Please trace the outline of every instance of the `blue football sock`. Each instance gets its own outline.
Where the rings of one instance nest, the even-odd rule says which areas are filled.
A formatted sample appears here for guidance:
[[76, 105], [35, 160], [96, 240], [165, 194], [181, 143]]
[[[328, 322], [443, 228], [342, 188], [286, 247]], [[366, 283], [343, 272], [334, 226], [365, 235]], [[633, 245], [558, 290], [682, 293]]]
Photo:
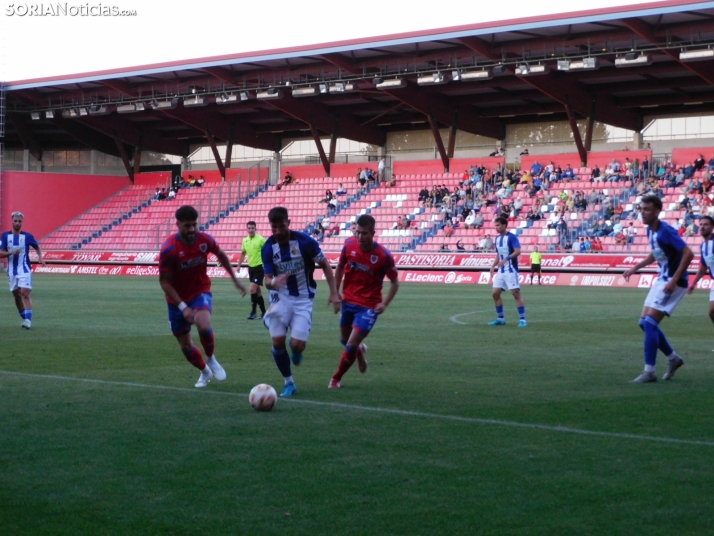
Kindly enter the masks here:
[[665, 335], [658, 326], [659, 336], [659, 349], [663, 352], [665, 356], [670, 356], [674, 351], [667, 339]]
[[32, 319], [32, 309], [26, 309], [25, 312], [25, 319], [29, 320], [30, 322]]
[[495, 306], [497, 314], [497, 317], [500, 319], [504, 319], [504, 317], [503, 306]]
[[22, 309], [24, 310], [18, 311], [20, 316], [24, 321], [26, 318], [26, 310]]
[[638, 322], [638, 324], [640, 328], [644, 333], [645, 330], [645, 318], [643, 317], [641, 317]]
[[644, 350], [645, 364], [653, 367], [656, 363], [657, 350], [658, 350], [660, 343], [660, 339], [659, 335], [660, 331], [658, 327], [658, 321], [648, 315], [645, 320], [644, 333], [645, 331], [644, 346]]
[[518, 307], [517, 307], [520, 319], [521, 320], [526, 320], [525, 310], [525, 306], [520, 306]]
[[273, 347], [272, 350], [275, 362], [281, 374], [285, 378], [291, 376], [290, 356], [285, 348], [279, 349]]

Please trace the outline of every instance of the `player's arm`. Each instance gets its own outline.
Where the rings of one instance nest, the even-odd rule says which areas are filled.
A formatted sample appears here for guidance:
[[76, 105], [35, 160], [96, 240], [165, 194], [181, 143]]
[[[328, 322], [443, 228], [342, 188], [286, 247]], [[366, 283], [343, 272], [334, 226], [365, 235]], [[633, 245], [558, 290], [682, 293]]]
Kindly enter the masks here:
[[323, 257], [317, 264], [322, 269], [328, 284], [330, 290], [330, 294], [328, 298], [328, 305], [332, 304], [336, 315], [339, 312], [341, 304], [341, 298], [336, 287], [336, 282], [332, 268], [327, 258]]
[[165, 271], [160, 272], [160, 285], [166, 296], [173, 304], [177, 306], [182, 313], [185, 319], [190, 322], [193, 322], [194, 311], [182, 299], [171, 283], [173, 274], [173, 270]]
[[43, 266], [46, 266], [39, 244], [31, 244], [31, 246], [37, 253], [39, 261]]
[[499, 256], [498, 252], [496, 252], [493, 263], [492, 264], [490, 268], [490, 272], [492, 275], [494, 271], [499, 263]]
[[339, 293], [340, 288], [342, 284], [342, 282], [344, 275], [344, 267], [345, 266], [340, 263], [338, 263], [338, 265], [334, 273], [335, 283], [335, 287]]
[[393, 275], [390, 275], [390, 287], [387, 295], [385, 299], [379, 304], [375, 308], [375, 312], [379, 314], [383, 313], [389, 305], [396, 295], [399, 289], [400, 285], [398, 278], [398, 273], [395, 272]]
[[633, 275], [643, 268], [652, 264], [655, 260], [654, 254], [651, 251], [646, 258], [633, 267], [628, 269], [623, 273], [623, 277], [626, 281], [630, 279], [628, 278]]
[[241, 253], [239, 260], [237, 264], [237, 268], [238, 266], [239, 270], [243, 262], [246, 257], [246, 253], [245, 250], [242, 250]]
[[[214, 253], [219, 260], [222, 266], [228, 273], [232, 279], [236, 287], [241, 293], [242, 296], [246, 296], [247, 290], [240, 282], [237, 276], [232, 267], [229, 259], [225, 252], [218, 247]], [[241, 261], [243, 256], [241, 255]]]
[[702, 259], [698, 270], [693, 281], [691, 283], [688, 288], [688, 294], [692, 294], [697, 284], [707, 272], [707, 266]]
[[670, 293], [674, 291], [677, 285], [677, 283], [685, 274], [694, 256], [692, 250], [687, 245], [681, 250], [682, 254], [682, 258], [678, 267], [675, 273], [665, 287], [663, 291]]

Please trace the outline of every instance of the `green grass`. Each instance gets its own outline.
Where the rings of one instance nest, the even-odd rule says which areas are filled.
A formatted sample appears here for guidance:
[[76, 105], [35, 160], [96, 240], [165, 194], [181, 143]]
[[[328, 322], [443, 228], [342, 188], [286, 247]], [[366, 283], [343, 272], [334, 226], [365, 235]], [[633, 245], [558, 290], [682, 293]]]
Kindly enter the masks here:
[[[714, 532], [712, 405], [714, 401], [713, 327], [707, 316], [708, 298], [703, 291], [685, 299], [662, 327], [686, 362], [673, 381], [645, 385], [628, 383], [642, 370], [642, 335], [636, 323], [646, 293], [640, 289], [524, 288], [528, 310], [529, 328], [518, 330], [514, 300], [506, 298], [507, 327], [487, 328], [494, 314], [488, 286], [405, 285], [370, 337], [370, 369], [364, 376], [351, 369], [338, 392], [325, 388], [339, 360], [338, 318], [327, 311], [325, 287], [320, 287], [311, 336], [303, 365], [294, 370], [299, 392], [295, 400], [279, 400], [274, 412], [260, 415], [249, 407], [246, 394], [255, 383], [268, 382], [279, 388], [282, 382], [271, 357], [269, 337], [261, 323], [245, 321], [249, 307], [225, 281], [214, 281], [214, 325], [218, 354], [229, 379], [200, 391], [192, 387], [199, 373], [186, 362], [169, 330], [159, 282], [153, 279], [35, 276], [33, 330], [23, 331], [9, 292], [0, 303], [0, 535], [243, 534], [648, 534], [710, 534]], [[548, 428], [513, 427], [505, 423], [537, 424], [606, 433], [586, 435]], [[658, 441], [651, 437], [709, 442], [705, 444]], [[667, 364], [660, 355], [659, 375]]]

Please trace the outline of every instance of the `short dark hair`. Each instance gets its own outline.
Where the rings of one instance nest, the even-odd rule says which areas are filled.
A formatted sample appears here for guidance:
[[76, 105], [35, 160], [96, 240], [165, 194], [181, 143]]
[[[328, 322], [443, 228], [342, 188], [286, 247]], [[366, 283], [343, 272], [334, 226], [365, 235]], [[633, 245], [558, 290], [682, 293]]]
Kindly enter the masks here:
[[287, 208], [283, 207], [275, 207], [270, 210], [268, 214], [268, 218], [271, 223], [279, 223], [289, 219], [288, 212]]
[[182, 222], [190, 221], [194, 221], [198, 220], [199, 213], [193, 206], [185, 205], [178, 208], [175, 213], [175, 217], [177, 221]]
[[656, 208], [661, 211], [663, 206], [661, 200], [658, 196], [654, 195], [646, 195], [641, 198], [640, 203], [644, 203], [651, 204]]
[[251, 220], [246, 223], [246, 226], [250, 226], [251, 225], [256, 226], [256, 222]]
[[714, 218], [710, 217], [712, 216], [705, 215], [700, 217], [700, 222], [701, 224], [701, 220], [706, 220], [710, 222], [710, 224], [714, 225]]
[[504, 217], [500, 216], [494, 219], [494, 222], [497, 223], [503, 224], [507, 226], [508, 224], [508, 219]]
[[375, 227], [375, 220], [372, 216], [367, 214], [363, 214], [356, 220], [356, 224], [361, 227], [367, 228], [371, 231], [374, 231]]

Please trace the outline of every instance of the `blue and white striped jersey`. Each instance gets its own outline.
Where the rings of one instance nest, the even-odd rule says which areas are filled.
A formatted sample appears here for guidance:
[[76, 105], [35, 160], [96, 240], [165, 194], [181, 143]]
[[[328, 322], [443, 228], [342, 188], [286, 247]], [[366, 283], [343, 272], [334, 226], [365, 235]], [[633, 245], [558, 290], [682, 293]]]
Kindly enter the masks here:
[[708, 267], [709, 274], [714, 280], [714, 238], [707, 240], [703, 241], [700, 246], [700, 250], [701, 258], [700, 262]]
[[9, 251], [13, 251], [19, 248], [21, 250], [19, 254], [8, 257], [8, 278], [31, 273], [31, 266], [29, 258], [29, 250], [31, 246], [40, 246], [34, 236], [28, 233], [22, 232], [16, 235], [9, 231], [4, 233], [0, 239], [0, 250]]
[[498, 269], [501, 273], [518, 273], [518, 258], [512, 259], [509, 258], [513, 253], [515, 249], [521, 247], [517, 236], [509, 232], [505, 233], [507, 234], [497, 236], [495, 240], [495, 246], [499, 260], [508, 259], [506, 263], [502, 267]]
[[[680, 264], [683, 256], [682, 252], [686, 245], [684, 241], [673, 227], [664, 221], [659, 221], [659, 226], [657, 231], [653, 231], [648, 227], [647, 231], [649, 244], [653, 255], [659, 266], [658, 280], [665, 282], [670, 281]], [[686, 272], [677, 283], [677, 286], [684, 287], [688, 287], [688, 280]]]
[[279, 290], [279, 294], [288, 296], [314, 298], [316, 286], [313, 276], [316, 262], [321, 262], [325, 257], [317, 241], [305, 233], [290, 230], [289, 242], [284, 245], [279, 244], [272, 236], [268, 239], [262, 249], [263, 266], [265, 275], [277, 276], [283, 274], [289, 274], [286, 285]]

